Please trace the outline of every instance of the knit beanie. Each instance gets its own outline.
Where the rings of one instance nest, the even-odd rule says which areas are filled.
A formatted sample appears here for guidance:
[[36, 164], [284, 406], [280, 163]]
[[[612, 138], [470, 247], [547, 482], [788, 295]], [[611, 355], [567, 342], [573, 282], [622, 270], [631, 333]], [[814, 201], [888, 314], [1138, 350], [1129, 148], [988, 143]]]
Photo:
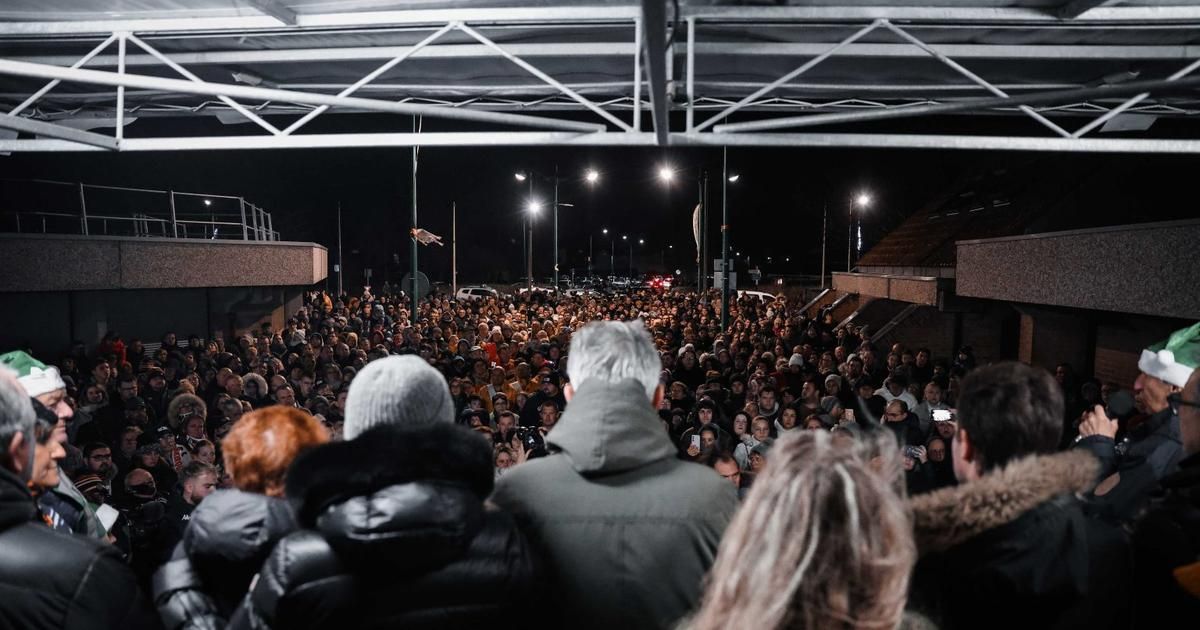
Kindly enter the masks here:
[[454, 423], [454, 407], [445, 378], [421, 358], [414, 355], [396, 355], [370, 362], [353, 378], [347, 395], [343, 433], [347, 441], [376, 426], [388, 424], [409, 426], [442, 422]]

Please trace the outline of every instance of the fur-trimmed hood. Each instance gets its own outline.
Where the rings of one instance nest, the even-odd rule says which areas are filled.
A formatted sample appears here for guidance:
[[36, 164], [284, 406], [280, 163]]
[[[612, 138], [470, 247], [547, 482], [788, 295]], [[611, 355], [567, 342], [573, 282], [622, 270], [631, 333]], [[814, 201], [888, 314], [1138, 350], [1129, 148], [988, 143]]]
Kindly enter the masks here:
[[1001, 468], [992, 471], [976, 481], [914, 497], [909, 501], [913, 516], [915, 538], [921, 554], [944, 551], [989, 530], [1011, 523], [1034, 508], [1061, 495], [1085, 492], [1094, 485], [1100, 462], [1092, 455], [1083, 451], [1068, 451], [1051, 455], [1036, 455], [1016, 460]]
[[250, 372], [242, 376], [243, 388], [243, 392], [245, 392], [246, 385], [251, 382], [255, 383], [257, 387], [257, 394], [253, 399], [255, 402], [269, 397], [268, 384], [265, 378], [256, 372]]
[[186, 404], [190, 404], [198, 406], [202, 417], [207, 417], [207, 407], [203, 399], [196, 395], [184, 392], [177, 395], [168, 403], [167, 416], [168, 423], [172, 430], [178, 431], [180, 428], [180, 407]]

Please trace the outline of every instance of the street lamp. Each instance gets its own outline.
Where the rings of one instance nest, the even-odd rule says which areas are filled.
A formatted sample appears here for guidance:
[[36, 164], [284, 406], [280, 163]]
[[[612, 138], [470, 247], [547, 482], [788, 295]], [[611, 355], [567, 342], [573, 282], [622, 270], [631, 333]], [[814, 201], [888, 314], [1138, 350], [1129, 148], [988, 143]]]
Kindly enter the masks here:
[[729, 224], [728, 203], [728, 184], [737, 182], [740, 178], [740, 174], [728, 174], [727, 146], [723, 150], [723, 160], [722, 165], [725, 178], [722, 184], [722, 219], [721, 223], [722, 245], [722, 262], [723, 272], [721, 312], [722, 316], [722, 331], [727, 330], [729, 325], [729, 318], [731, 291], [730, 283], [731, 261], [729, 255], [729, 237], [728, 228]]
[[[855, 251], [853, 244], [853, 240], [855, 228], [854, 219], [854, 207], [856, 203], [860, 206], [860, 211], [868, 206], [871, 201], [871, 197], [865, 193], [861, 193], [851, 198], [849, 206], [848, 248], [847, 257], [847, 273], [851, 272], [852, 268], [852, 257]], [[859, 228], [859, 245], [861, 248], [861, 228]]]
[[[697, 175], [699, 209], [700, 237], [698, 241], [697, 280], [697, 294], [702, 293], [705, 287], [706, 276], [705, 272], [707, 251], [707, 222], [708, 218], [707, 185], [708, 174], [706, 169], [699, 167]], [[662, 183], [669, 186], [672, 182], [676, 171], [669, 165], [663, 164], [658, 171], [658, 176]]]
[[529, 228], [527, 262], [527, 288], [532, 292], [533, 276], [533, 218], [537, 215], [540, 210], [540, 203], [531, 197], [527, 204], [527, 221]]
[[[557, 290], [559, 282], [559, 272], [558, 219], [558, 207], [574, 207], [574, 204], [564, 203], [559, 203], [559, 185], [560, 181], [558, 167], [556, 163], [553, 177], [554, 193], [552, 205], [553, 213], [553, 249], [554, 253], [553, 262], [553, 283]], [[514, 177], [519, 182], [529, 181], [531, 200], [533, 196], [533, 179], [540, 174], [532, 170], [515, 172]], [[589, 169], [584, 173], [584, 178], [590, 186], [599, 181], [600, 173], [594, 169]], [[532, 225], [530, 225], [529, 246], [532, 251]], [[531, 207], [530, 214], [536, 214], [541, 208], [535, 209]], [[545, 179], [550, 180], [550, 176], [540, 175]], [[530, 273], [530, 288], [532, 288], [532, 277]], [[532, 258], [532, 252], [528, 255]]]
[[[609, 236], [610, 246], [610, 280], [615, 277], [615, 245], [613, 236]], [[602, 234], [609, 235], [609, 231], [606, 227], [602, 229]]]

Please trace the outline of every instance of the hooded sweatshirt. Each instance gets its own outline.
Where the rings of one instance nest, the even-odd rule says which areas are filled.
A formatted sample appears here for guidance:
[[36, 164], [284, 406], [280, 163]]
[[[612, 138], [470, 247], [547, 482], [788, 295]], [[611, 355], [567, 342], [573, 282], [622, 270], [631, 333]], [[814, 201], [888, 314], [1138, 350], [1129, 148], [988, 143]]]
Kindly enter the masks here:
[[541, 556], [553, 594], [547, 598], [569, 612], [572, 628], [668, 628], [698, 604], [703, 577], [713, 562], [720, 538], [738, 504], [735, 489], [708, 467], [681, 461], [639, 382], [628, 379], [615, 385], [591, 380], [582, 384], [546, 441], [550, 455], [515, 467], [498, 480], [491, 500], [513, 514]]

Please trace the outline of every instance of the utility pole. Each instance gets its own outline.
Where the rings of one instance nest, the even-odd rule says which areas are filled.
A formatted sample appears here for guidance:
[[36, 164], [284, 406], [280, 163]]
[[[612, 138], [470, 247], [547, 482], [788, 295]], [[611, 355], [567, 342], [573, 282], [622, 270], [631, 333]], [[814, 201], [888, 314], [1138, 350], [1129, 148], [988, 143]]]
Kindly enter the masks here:
[[559, 255], [558, 232], [558, 217], [559, 199], [558, 195], [559, 187], [559, 183], [558, 164], [555, 165], [554, 189], [554, 200], [553, 227], [554, 231], [553, 240], [554, 255], [553, 262], [553, 287], [556, 292], [559, 287]]
[[710, 255], [709, 247], [707, 239], [707, 232], [709, 212], [708, 173], [706, 169], [703, 171], [702, 186], [702, 195], [703, 201], [701, 213], [701, 252], [702, 252], [700, 264], [701, 278], [700, 284], [702, 290], [710, 287], [707, 281], [707, 260]]
[[452, 241], [452, 296], [457, 295], [457, 266], [456, 233], [456, 202], [452, 202], [452, 233], [451, 237]]
[[[410, 316], [411, 322], [414, 328], [418, 320], [418, 242], [414, 233], [411, 237], [411, 265], [412, 269], [411, 276], [411, 311]], [[418, 205], [417, 186], [418, 164], [418, 146], [413, 146], [411, 150], [412, 156], [412, 209], [411, 224], [414, 230], [418, 227]], [[413, 117], [413, 131], [417, 132], [417, 117]]]
[[848, 211], [848, 219], [849, 223], [848, 232], [847, 270], [847, 274], [852, 271], [852, 266], [851, 259], [853, 251], [853, 234], [854, 230], [853, 211], [854, 200], [852, 195], [849, 202]]
[[[528, 219], [528, 232], [527, 279], [527, 289], [532, 293], [533, 277], [533, 217], [532, 213], [528, 208], [526, 212]], [[534, 176], [531, 170], [529, 177], [530, 186], [529, 204], [533, 204], [533, 180]]]
[[828, 211], [827, 202], [823, 201], [823, 217], [822, 240], [822, 255], [821, 278], [821, 288], [825, 289], [826, 266], [827, 262], [826, 249], [827, 235]]
[[340, 201], [339, 200], [337, 214], [337, 233], [338, 253], [337, 268], [338, 272], [337, 283], [337, 290], [339, 298], [343, 293], [343, 274], [344, 270], [343, 263], [342, 228], [342, 210]]
[[727, 157], [727, 147], [723, 147], [722, 189], [722, 220], [721, 224], [722, 244], [723, 279], [721, 316], [722, 320], [721, 324], [723, 333], [728, 330], [729, 323], [730, 301], [731, 294], [730, 283], [729, 236], [728, 232], [729, 224], [727, 193], [729, 179]]

